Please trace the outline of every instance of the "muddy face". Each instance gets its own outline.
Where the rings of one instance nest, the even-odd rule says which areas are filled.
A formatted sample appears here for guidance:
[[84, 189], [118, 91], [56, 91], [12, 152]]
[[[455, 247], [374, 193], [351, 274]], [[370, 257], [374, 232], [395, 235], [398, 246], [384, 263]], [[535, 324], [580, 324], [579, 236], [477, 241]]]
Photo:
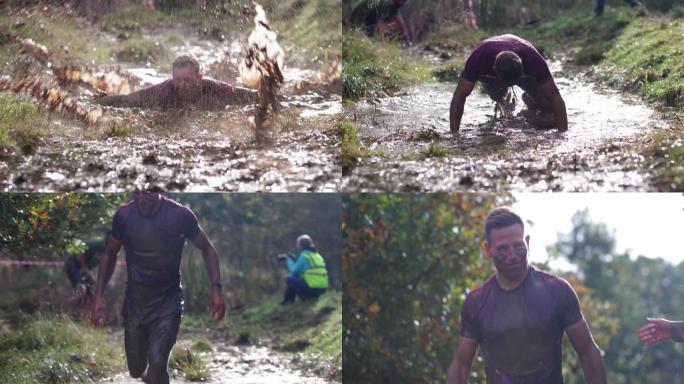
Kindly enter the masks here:
[[193, 68], [187, 67], [173, 69], [173, 83], [180, 99], [190, 101], [195, 100], [201, 96], [202, 90], [202, 75], [194, 70]]

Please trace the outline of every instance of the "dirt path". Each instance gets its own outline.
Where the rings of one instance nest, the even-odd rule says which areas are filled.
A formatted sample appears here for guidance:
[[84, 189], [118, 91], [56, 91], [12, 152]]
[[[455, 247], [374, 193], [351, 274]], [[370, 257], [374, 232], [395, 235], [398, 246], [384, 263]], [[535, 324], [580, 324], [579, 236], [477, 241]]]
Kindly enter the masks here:
[[[534, 191], [646, 191], [651, 189], [648, 184], [648, 172], [641, 157], [629, 151], [626, 142], [632, 142], [645, 134], [668, 126], [650, 107], [611, 91], [600, 90], [584, 76], [564, 70], [561, 61], [555, 60], [550, 65], [554, 78], [565, 101], [568, 113], [569, 130], [563, 134], [553, 130], [537, 130], [518, 115], [511, 122], [493, 121], [494, 103], [483, 93], [476, 90], [467, 100], [460, 132], [456, 136], [449, 133], [449, 105], [455, 85], [442, 83], [420, 85], [393, 97], [359, 103], [345, 109], [346, 118], [360, 125], [359, 135], [363, 143], [384, 156], [360, 159], [358, 164], [343, 180], [343, 190], [430, 191], [462, 189], [481, 191], [497, 191], [503, 189]], [[517, 89], [516, 116], [523, 106], [521, 91]], [[436, 146], [442, 151], [434, 156]]]
[[[271, 121], [269, 130], [256, 132], [252, 122], [254, 107], [229, 107], [225, 110], [209, 112], [196, 110], [169, 112], [106, 108], [103, 120], [124, 122], [130, 132], [110, 136], [102, 126], [87, 125], [71, 118], [51, 115], [47, 134], [42, 137], [34, 154], [15, 156], [0, 163], [0, 189], [6, 191], [18, 190], [39, 191], [104, 191], [127, 190], [152, 182], [170, 191], [336, 191], [342, 173], [339, 164], [339, 139], [334, 128], [336, 115], [341, 109], [340, 90], [320, 79], [322, 74], [313, 69], [285, 66], [281, 113]], [[208, 76], [237, 84], [237, 61], [240, 55], [240, 44], [237, 40], [226, 43], [191, 36], [179, 45], [170, 47], [171, 54], [192, 53], [197, 57]], [[124, 69], [141, 87], [159, 82], [171, 76], [160, 68], [132, 66]], [[81, 101], [90, 102], [88, 90], [76, 88], [74, 92]], [[158, 30], [158, 36], [174, 32]], [[288, 52], [298, 62], [295, 57], [302, 52]]]

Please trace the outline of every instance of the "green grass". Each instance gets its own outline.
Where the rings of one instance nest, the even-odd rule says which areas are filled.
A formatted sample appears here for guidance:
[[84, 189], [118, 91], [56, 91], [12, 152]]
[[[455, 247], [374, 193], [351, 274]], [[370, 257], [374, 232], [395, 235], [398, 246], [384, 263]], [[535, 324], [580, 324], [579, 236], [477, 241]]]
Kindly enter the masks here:
[[99, 23], [105, 29], [112, 30], [112, 29], [128, 31], [139, 31], [143, 28], [147, 28], [157, 26], [166, 22], [172, 19], [171, 15], [165, 12], [158, 10], [152, 11], [138, 7], [130, 7], [119, 10], [116, 10], [105, 15]]
[[669, 106], [680, 107], [684, 105], [684, 22], [680, 19], [670, 20], [668, 19], [642, 18], [636, 20], [626, 28], [623, 34], [619, 36], [615, 45], [608, 53], [606, 59], [602, 64], [604, 70], [610, 73], [617, 73], [624, 76], [623, 83], [636, 84], [635, 88], [651, 101], [657, 101]]
[[208, 340], [203, 338], [203, 339], [196, 340], [191, 346], [191, 350], [197, 352], [212, 352], [213, 350], [211, 342]]
[[133, 136], [135, 134], [135, 130], [129, 125], [125, 123], [115, 122], [117, 123], [112, 124], [110, 128], [107, 130], [106, 135], [108, 137], [116, 137], [120, 138]]
[[113, 55], [119, 62], [123, 62], [140, 64], [153, 63], [161, 65], [170, 63], [170, 54], [163, 44], [151, 40], [143, 39], [131, 39], [113, 49]]
[[249, 335], [249, 340], [260, 339], [267, 339], [274, 340], [283, 351], [302, 352], [311, 355], [313, 360], [327, 362], [341, 371], [342, 355], [342, 307], [341, 303], [342, 293], [338, 291], [328, 291], [317, 300], [302, 302], [298, 300], [292, 305], [280, 306], [281, 295], [276, 295], [263, 301], [257, 306], [251, 307], [237, 313], [229, 315], [227, 320], [234, 334]]
[[110, 342], [104, 332], [72, 321], [65, 317], [42, 315], [37, 317], [26, 318], [16, 327], [4, 327], [0, 332], [0, 382], [7, 383], [25, 384], [38, 382], [52, 384], [76, 382], [91, 382], [124, 369], [123, 350], [121, 346]]
[[353, 168], [358, 159], [364, 157], [377, 156], [382, 155], [382, 153], [368, 149], [362, 144], [358, 136], [358, 125], [348, 122], [340, 122], [338, 125], [342, 138], [341, 152], [342, 164], [343, 169], [349, 169]]
[[169, 367], [175, 376], [181, 376], [186, 380], [193, 382], [201, 382], [208, 381], [211, 377], [207, 365], [201, 357], [189, 349], [181, 347], [175, 347], [172, 351], [169, 361]]
[[430, 66], [426, 63], [412, 58], [402, 51], [398, 43], [391, 41], [383, 41], [369, 38], [359, 31], [344, 31], [342, 43], [342, 53], [344, 60], [342, 90], [343, 99], [350, 101], [368, 97], [375, 97], [396, 91], [401, 87], [429, 80], [433, 77]]
[[445, 157], [449, 153], [448, 149], [444, 147], [439, 145], [431, 144], [423, 153], [423, 158], [440, 158]]
[[33, 103], [27, 103], [17, 102], [11, 94], [5, 93], [0, 93], [0, 149], [8, 150], [19, 149], [26, 153], [33, 152], [41, 134], [40, 129], [42, 118], [38, 109]]

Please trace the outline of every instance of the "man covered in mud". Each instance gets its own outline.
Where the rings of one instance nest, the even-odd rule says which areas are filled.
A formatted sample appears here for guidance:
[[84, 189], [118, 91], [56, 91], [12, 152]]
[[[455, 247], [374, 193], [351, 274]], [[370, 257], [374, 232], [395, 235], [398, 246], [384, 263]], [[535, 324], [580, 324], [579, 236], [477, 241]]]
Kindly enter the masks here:
[[136, 192], [133, 201], [118, 208], [113, 219], [112, 231], [100, 264], [91, 321], [96, 325], [102, 324], [105, 312], [104, 291], [115, 267], [116, 256], [123, 244], [125, 250], [127, 270], [126, 292], [122, 313], [125, 331], [124, 337], [127, 362], [131, 376], [142, 379], [148, 383], [159, 384], [169, 383], [168, 360], [179, 330], [183, 306], [183, 294], [180, 282], [180, 261], [185, 239], [201, 250], [211, 283], [210, 296], [210, 313], [219, 321], [224, 318], [225, 306], [221, 289], [218, 257], [217, 252], [205, 233], [200, 227], [193, 212], [188, 208], [155, 192]]
[[529, 235], [525, 236], [523, 220], [507, 207], [499, 207], [491, 211], [486, 219], [484, 249], [486, 256], [492, 259], [495, 269], [495, 275], [491, 277], [480, 287], [468, 293], [461, 312], [461, 328], [458, 346], [448, 373], [448, 384], [467, 384], [474, 357], [479, 345], [484, 356], [487, 384], [562, 384], [562, 347], [563, 333], [567, 335], [579, 358], [587, 384], [605, 384], [607, 380], [604, 363], [581, 311], [577, 295], [568, 282], [561, 278], [530, 266], [527, 259], [529, 242]]
[[172, 78], [161, 83], [126, 95], [119, 95], [105, 96], [98, 99], [98, 103], [105, 106], [151, 108], [158, 108], [166, 110], [194, 106], [200, 109], [221, 109], [228, 105], [245, 105], [257, 103], [259, 99], [258, 93], [252, 90], [233, 86], [223, 82], [203, 78], [198, 61], [189, 55], [181, 55], [172, 62]]
[[543, 57], [530, 42], [512, 34], [490, 37], [480, 42], [468, 58], [451, 101], [450, 110], [450, 131], [455, 134], [459, 130], [466, 98], [470, 95], [477, 81], [481, 82], [486, 92], [506, 114], [512, 114], [512, 86], [517, 85], [524, 91], [522, 98], [527, 107], [526, 114], [533, 124], [544, 127], [554, 125], [560, 131], [567, 131], [567, 114], [565, 104], [553, 80], [550, 70]]
[[303, 234], [297, 238], [296, 245], [298, 255], [279, 255], [278, 258], [282, 260], [287, 260], [287, 266], [290, 274], [286, 279], [286, 290], [284, 294], [283, 305], [294, 303], [297, 296], [302, 300], [315, 299], [324, 293], [328, 287], [329, 283], [327, 271], [324, 259], [317, 251], [314, 245], [313, 241], [309, 235]]

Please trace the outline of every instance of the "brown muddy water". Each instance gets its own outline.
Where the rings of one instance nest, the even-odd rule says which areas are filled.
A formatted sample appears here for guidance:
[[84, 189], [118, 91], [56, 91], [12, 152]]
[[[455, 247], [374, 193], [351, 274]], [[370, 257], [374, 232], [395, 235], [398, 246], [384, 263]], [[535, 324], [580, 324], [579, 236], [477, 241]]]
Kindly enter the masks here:
[[361, 159], [343, 175], [342, 189], [348, 191], [426, 191], [461, 190], [494, 191], [504, 189], [532, 191], [639, 191], [650, 190], [644, 159], [630, 149], [629, 143], [655, 130], [667, 127], [667, 123], [648, 107], [615, 92], [607, 91], [590, 82], [586, 76], [566, 71], [558, 59], [550, 65], [556, 83], [566, 103], [569, 125], [568, 131], [561, 133], [554, 129], [537, 129], [518, 114], [523, 108], [520, 89], [516, 89], [517, 99], [514, 117], [511, 121], [494, 120], [494, 104], [486, 94], [476, 89], [466, 101], [460, 132], [454, 135], [449, 132], [449, 107], [455, 84], [436, 83], [417, 86], [392, 97], [366, 101], [345, 107], [344, 118], [359, 125], [359, 137], [363, 144], [380, 155]]
[[[275, 351], [266, 346], [253, 345], [245, 346], [237, 346], [220, 344], [211, 352], [196, 353], [206, 362], [211, 378], [205, 383], [258, 384], [319, 384], [332, 382], [324, 378], [317, 377], [313, 371], [293, 368], [301, 363], [298, 356], [289, 356]], [[138, 384], [143, 382], [132, 378], [126, 373], [122, 373], [105, 379], [99, 383], [130, 384]], [[172, 378], [171, 383], [185, 384], [190, 383], [179, 378]], [[190, 340], [180, 340], [176, 348], [181, 347], [185, 344], [190, 344]]]
[[[88, 124], [68, 116], [49, 114], [45, 130], [34, 152], [27, 154], [16, 153], [0, 160], [0, 189], [6, 191], [20, 190], [37, 191], [115, 191], [156, 184], [170, 191], [334, 191], [338, 189], [341, 172], [339, 161], [339, 139], [335, 127], [336, 118], [341, 111], [340, 88], [333, 85], [340, 80], [323, 69], [288, 67], [286, 60], [285, 79], [280, 100], [282, 107], [279, 114], [267, 121], [265, 129], [256, 131], [253, 121], [256, 106], [232, 107], [219, 111], [190, 110], [170, 112], [105, 107], [97, 124]], [[190, 36], [180, 45], [169, 48], [173, 56], [189, 52], [198, 58], [206, 76], [240, 86], [237, 65], [241, 52], [239, 40], [225, 43]], [[170, 79], [170, 72], [148, 65], [122, 69], [136, 89]], [[92, 92], [85, 86], [72, 85], [69, 90], [86, 109], [102, 108], [92, 105]], [[128, 127], [125, 133], [109, 134], [114, 123]], [[301, 52], [286, 52], [298, 63], [304, 63]], [[111, 68], [95, 68], [95, 73], [107, 73]], [[34, 102], [30, 96], [20, 94], [18, 98]], [[42, 77], [49, 77], [50, 69], [44, 69]]]

